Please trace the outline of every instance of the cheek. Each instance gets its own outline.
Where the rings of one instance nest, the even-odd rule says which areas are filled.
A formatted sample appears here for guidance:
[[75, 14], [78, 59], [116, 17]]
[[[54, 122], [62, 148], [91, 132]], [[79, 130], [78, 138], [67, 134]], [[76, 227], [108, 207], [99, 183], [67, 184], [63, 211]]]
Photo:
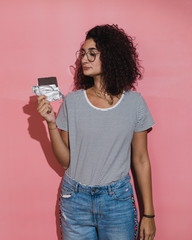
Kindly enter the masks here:
[[102, 71], [102, 67], [101, 63], [99, 67], [100, 71], [101, 73]]
[[96, 64], [97, 69], [101, 71], [102, 67], [101, 62], [99, 60]]
[[99, 64], [95, 66], [95, 71], [98, 73], [102, 72], [101, 71], [101, 64], [100, 66]]

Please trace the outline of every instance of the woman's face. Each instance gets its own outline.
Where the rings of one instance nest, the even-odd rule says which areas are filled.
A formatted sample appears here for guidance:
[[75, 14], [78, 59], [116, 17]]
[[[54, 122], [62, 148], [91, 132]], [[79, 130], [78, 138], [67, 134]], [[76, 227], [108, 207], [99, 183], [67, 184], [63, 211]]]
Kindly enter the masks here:
[[96, 45], [96, 44], [93, 39], [87, 39], [84, 43], [81, 49], [82, 55], [81, 62], [84, 76], [89, 76], [95, 78], [93, 77], [101, 76], [102, 71], [101, 66], [102, 65], [100, 59], [100, 52], [97, 50]]

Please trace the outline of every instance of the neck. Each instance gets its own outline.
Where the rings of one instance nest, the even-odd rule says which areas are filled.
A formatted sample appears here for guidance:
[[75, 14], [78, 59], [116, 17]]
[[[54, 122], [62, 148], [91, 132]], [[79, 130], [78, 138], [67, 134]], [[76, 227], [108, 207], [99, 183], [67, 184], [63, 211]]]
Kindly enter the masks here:
[[93, 86], [96, 91], [100, 92], [104, 92], [103, 86], [103, 82], [101, 76], [96, 76], [98, 77], [94, 77], [94, 86]]

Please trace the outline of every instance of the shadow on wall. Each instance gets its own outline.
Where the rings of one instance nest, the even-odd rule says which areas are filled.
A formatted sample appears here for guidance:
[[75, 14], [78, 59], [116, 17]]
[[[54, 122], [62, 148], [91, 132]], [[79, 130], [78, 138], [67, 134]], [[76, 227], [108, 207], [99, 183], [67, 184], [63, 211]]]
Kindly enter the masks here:
[[28, 104], [23, 107], [23, 109], [24, 113], [29, 115], [28, 122], [29, 123], [28, 128], [29, 135], [34, 139], [40, 143], [41, 147], [49, 165], [60, 177], [62, 177], [64, 173], [64, 170], [56, 160], [52, 150], [50, 141], [48, 137], [46, 128], [43, 122], [44, 121], [37, 111], [37, 97], [35, 96], [31, 96]]
[[[37, 96], [31, 96], [29, 100], [29, 103], [23, 107], [23, 110], [25, 114], [29, 115], [28, 121], [29, 125], [28, 126], [28, 130], [30, 137], [34, 139], [39, 142], [47, 161], [50, 167], [62, 178], [64, 174], [64, 170], [56, 160], [52, 150], [50, 141], [48, 137], [46, 128], [43, 122], [44, 121], [37, 111]], [[59, 201], [60, 197], [61, 183], [58, 190], [56, 205], [55, 208], [56, 224], [57, 232], [57, 236], [59, 240], [61, 239], [60, 223], [59, 212]]]

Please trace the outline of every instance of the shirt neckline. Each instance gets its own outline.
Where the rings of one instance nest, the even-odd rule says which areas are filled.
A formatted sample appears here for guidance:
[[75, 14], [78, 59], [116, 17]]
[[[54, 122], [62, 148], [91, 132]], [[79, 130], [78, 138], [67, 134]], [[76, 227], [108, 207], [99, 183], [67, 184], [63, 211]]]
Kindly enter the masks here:
[[122, 100], [124, 96], [124, 90], [123, 92], [121, 96], [121, 97], [116, 104], [111, 107], [107, 108], [100, 108], [93, 105], [88, 98], [86, 91], [87, 90], [83, 90], [84, 95], [87, 102], [91, 107], [97, 110], [104, 111], [106, 111], [111, 110], [115, 108], [119, 105]]

